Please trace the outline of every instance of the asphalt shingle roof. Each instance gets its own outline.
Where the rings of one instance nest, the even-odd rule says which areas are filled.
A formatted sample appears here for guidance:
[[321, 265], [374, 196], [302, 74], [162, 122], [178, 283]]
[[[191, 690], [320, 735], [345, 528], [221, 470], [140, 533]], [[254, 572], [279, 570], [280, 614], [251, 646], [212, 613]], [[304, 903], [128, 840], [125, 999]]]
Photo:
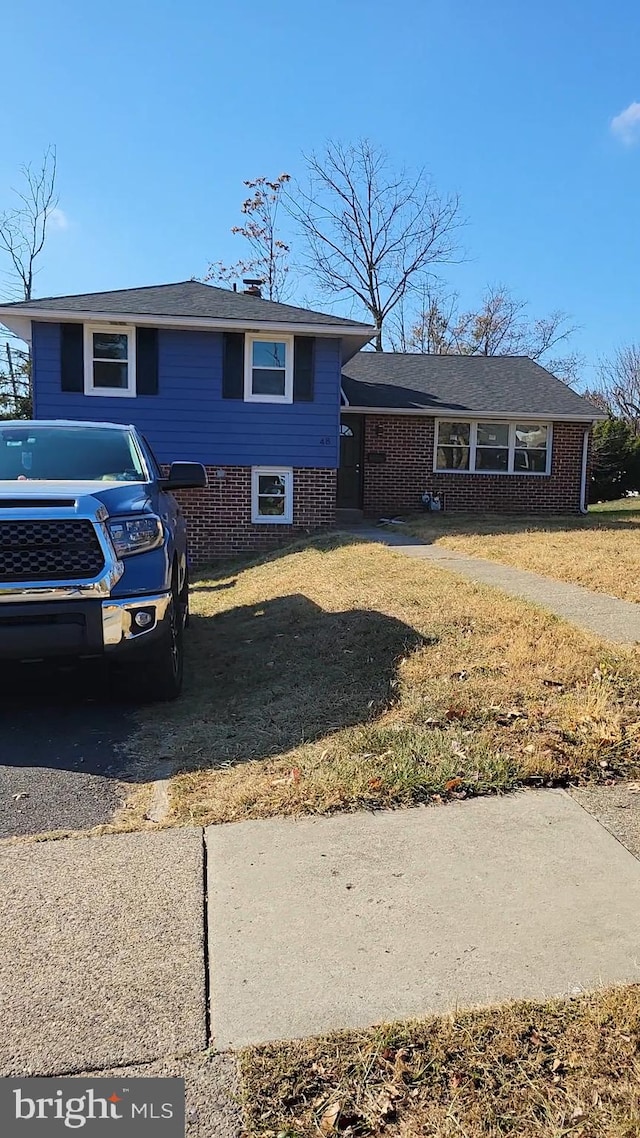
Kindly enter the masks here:
[[350, 405], [356, 407], [423, 410], [435, 413], [504, 413], [585, 418], [601, 418], [599, 412], [585, 399], [578, 395], [543, 367], [527, 357], [432, 355], [360, 351], [343, 368], [343, 390]]
[[0, 305], [0, 311], [18, 308], [35, 311], [64, 311], [72, 315], [80, 312], [187, 317], [260, 322], [280, 322], [341, 325], [363, 331], [369, 330], [371, 326], [349, 319], [267, 300], [240, 291], [236, 292], [195, 281], [102, 292], [45, 298], [29, 301]]

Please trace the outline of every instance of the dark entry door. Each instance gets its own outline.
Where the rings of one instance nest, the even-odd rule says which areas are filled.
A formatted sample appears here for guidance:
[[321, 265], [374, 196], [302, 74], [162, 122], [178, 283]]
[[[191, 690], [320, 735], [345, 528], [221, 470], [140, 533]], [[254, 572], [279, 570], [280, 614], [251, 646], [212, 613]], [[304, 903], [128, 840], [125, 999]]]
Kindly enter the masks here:
[[359, 509], [362, 505], [362, 471], [363, 449], [363, 416], [343, 414], [341, 418], [340, 439], [340, 465], [338, 473], [337, 496], [337, 508]]

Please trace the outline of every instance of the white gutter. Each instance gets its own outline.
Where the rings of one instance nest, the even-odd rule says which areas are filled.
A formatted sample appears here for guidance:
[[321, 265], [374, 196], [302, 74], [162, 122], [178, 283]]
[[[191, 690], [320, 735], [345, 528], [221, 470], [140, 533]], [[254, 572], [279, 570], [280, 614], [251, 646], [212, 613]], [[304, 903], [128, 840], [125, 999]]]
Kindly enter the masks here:
[[587, 485], [588, 451], [589, 449], [590, 429], [584, 431], [582, 454], [581, 478], [580, 493], [580, 512], [586, 515], [588, 511], [587, 500]]
[[326, 336], [357, 336], [366, 344], [376, 333], [376, 328], [372, 326], [326, 323], [257, 320], [253, 319], [216, 319], [208, 317], [174, 316], [134, 313], [124, 314], [47, 309], [43, 311], [25, 308], [3, 309], [0, 305], [0, 322], [25, 340], [26, 321], [57, 322], [100, 323], [118, 325], [130, 325], [208, 330], [239, 331], [248, 333], [270, 331]]
[[436, 409], [353, 406], [348, 406], [349, 413], [392, 416], [401, 415], [426, 416], [431, 418], [461, 421], [467, 419], [493, 421], [515, 419], [526, 422], [585, 422], [592, 423], [608, 417], [594, 410], [588, 414], [562, 414], [541, 411], [537, 413], [497, 410], [480, 412], [469, 408], [464, 409], [440, 407]]

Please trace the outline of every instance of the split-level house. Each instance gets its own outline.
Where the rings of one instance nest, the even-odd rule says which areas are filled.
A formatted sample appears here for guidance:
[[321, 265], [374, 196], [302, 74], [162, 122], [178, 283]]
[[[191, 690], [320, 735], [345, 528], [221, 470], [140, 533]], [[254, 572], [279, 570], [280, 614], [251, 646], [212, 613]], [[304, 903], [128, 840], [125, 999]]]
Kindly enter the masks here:
[[252, 285], [245, 293], [189, 282], [34, 300], [0, 305], [0, 322], [32, 346], [34, 418], [134, 423], [146, 437], [161, 464], [177, 460], [197, 460], [208, 468], [208, 488], [183, 494], [194, 562], [277, 545], [295, 534], [331, 526], [341, 510], [373, 517], [420, 510], [425, 495], [436, 495], [443, 510], [522, 513], [577, 513], [586, 508], [591, 428], [600, 415], [592, 405], [535, 362], [523, 357], [470, 357], [371, 352], [375, 330], [371, 325], [263, 299]]

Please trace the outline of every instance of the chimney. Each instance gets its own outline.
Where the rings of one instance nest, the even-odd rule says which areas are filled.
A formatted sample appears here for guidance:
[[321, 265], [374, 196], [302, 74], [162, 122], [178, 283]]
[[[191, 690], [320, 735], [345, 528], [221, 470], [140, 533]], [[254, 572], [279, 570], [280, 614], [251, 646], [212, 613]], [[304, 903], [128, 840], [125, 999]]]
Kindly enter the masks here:
[[260, 298], [262, 296], [261, 287], [264, 283], [264, 280], [259, 278], [247, 278], [242, 280], [245, 287], [245, 295], [252, 295]]

